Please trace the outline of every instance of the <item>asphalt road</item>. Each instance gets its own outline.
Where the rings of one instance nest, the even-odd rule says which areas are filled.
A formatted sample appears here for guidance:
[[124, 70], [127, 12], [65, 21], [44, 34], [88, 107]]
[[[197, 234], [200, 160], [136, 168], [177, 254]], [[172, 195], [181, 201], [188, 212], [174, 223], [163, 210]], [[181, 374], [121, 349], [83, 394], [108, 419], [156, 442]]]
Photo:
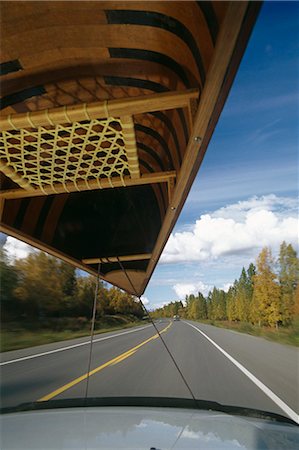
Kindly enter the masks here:
[[[190, 321], [181, 321], [173, 322], [166, 319], [156, 324], [196, 398], [214, 401], [224, 404], [265, 410], [295, 417], [299, 412], [298, 378], [299, 351], [294, 347], [269, 342], [263, 339]], [[88, 397], [131, 396], [161, 396], [190, 398], [190, 393], [161, 341], [157, 336], [152, 324], [138, 328], [96, 336], [93, 346], [90, 377], [88, 383]], [[86, 393], [89, 351], [88, 339], [82, 338], [2, 354], [1, 373], [1, 406], [6, 407], [32, 401], [84, 397]]]

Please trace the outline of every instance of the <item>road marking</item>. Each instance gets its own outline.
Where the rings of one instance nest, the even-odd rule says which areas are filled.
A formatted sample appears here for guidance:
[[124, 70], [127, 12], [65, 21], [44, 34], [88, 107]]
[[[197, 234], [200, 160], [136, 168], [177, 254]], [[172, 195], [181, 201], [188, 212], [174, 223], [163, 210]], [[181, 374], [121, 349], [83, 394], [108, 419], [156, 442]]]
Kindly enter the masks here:
[[[36, 354], [31, 355], [15, 359], [3, 362], [0, 363], [0, 367], [1, 366], [18, 362], [43, 356], [51, 354], [60, 352], [71, 349], [90, 344], [90, 338], [88, 341], [81, 343], [68, 346], [53, 350]], [[102, 341], [120, 336], [127, 334], [133, 333], [147, 328], [153, 326], [150, 324], [134, 330], [131, 330], [120, 333], [114, 335], [96, 339], [93, 340], [93, 343], [96, 343]]]
[[299, 424], [299, 415], [294, 411], [282, 400], [272, 391], [256, 377], [250, 372], [246, 368], [230, 355], [215, 342], [208, 336], [203, 332], [195, 326], [185, 321], [183, 322], [193, 328], [201, 334], [212, 344], [225, 356], [238, 368], [257, 386], [275, 403], [294, 421]]
[[137, 351], [135, 350], [123, 355], [122, 357], [118, 357], [117, 361], [114, 362], [110, 365], [115, 365], [132, 355]]
[[[53, 398], [77, 384], [85, 380], [89, 376], [91, 376], [100, 371], [111, 365], [114, 365], [120, 362], [134, 354], [139, 349], [146, 344], [158, 337], [158, 334], [156, 334], [134, 347], [121, 354], [89, 372], [77, 378], [63, 386], [37, 400], [39, 402], [47, 401]], [[169, 329], [173, 322], [170, 322], [160, 333], [160, 334], [165, 332]]]

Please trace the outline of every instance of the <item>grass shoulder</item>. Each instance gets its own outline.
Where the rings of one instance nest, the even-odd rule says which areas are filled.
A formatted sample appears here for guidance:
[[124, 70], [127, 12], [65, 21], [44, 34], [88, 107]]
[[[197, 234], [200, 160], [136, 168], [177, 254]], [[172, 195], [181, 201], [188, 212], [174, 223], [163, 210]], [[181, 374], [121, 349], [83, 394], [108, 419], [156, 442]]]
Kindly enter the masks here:
[[[26, 348], [50, 343], [88, 336], [90, 335], [90, 321], [84, 318], [66, 318], [53, 321], [49, 320], [37, 324], [16, 322], [10, 322], [1, 325], [0, 338], [0, 351], [4, 352]], [[119, 330], [145, 324], [145, 322], [131, 317], [114, 315], [105, 317], [96, 321], [95, 330], [95, 334], [99, 334], [107, 332]]]
[[266, 327], [258, 327], [246, 322], [235, 322], [215, 320], [197, 320], [198, 322], [232, 330], [247, 334], [264, 338], [278, 343], [291, 345], [299, 347], [299, 318], [296, 318], [291, 326], [287, 327], [279, 327], [278, 329]]

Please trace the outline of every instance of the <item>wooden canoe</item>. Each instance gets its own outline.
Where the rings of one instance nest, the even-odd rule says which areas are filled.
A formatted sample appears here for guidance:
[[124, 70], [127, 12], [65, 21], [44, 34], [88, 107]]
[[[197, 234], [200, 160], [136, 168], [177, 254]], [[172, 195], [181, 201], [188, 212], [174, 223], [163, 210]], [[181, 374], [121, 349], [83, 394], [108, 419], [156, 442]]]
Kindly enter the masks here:
[[91, 273], [97, 273], [99, 263], [100, 274], [103, 279], [133, 294], [142, 295], [182, 208], [202, 161], [245, 49], [260, 8], [260, 3], [241, 1], [223, 2], [169, 1], [165, 2], [103, 1], [32, 1], [1, 1], [1, 117], [0, 154], [1, 188], [0, 201], [1, 231], [24, 241]]

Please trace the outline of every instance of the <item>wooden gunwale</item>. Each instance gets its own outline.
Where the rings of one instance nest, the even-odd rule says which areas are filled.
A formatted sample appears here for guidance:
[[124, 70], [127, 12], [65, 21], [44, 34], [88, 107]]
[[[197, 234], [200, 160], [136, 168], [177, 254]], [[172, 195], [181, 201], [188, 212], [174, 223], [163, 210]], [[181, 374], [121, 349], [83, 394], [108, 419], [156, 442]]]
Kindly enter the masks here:
[[[216, 124], [226, 97], [230, 87], [232, 79], [227, 84], [226, 82], [232, 61], [231, 61], [240, 32], [242, 24], [247, 12], [249, 2], [232, 2], [229, 6], [219, 34], [213, 57], [205, 85], [202, 92], [198, 108], [193, 125], [193, 130], [190, 136], [182, 166], [177, 178], [177, 182], [173, 194], [171, 203], [170, 203], [155, 246], [152, 253], [152, 257], [147, 268], [143, 284], [140, 288], [140, 295], [143, 293], [149, 281], [151, 275], [160, 257], [169, 236], [180, 213], [204, 156], [206, 150], [214, 128]], [[231, 70], [235, 73], [238, 68], [234, 66]], [[218, 103], [221, 95], [221, 104]], [[225, 87], [225, 94], [222, 93]], [[255, 7], [259, 8], [260, 4]]]

